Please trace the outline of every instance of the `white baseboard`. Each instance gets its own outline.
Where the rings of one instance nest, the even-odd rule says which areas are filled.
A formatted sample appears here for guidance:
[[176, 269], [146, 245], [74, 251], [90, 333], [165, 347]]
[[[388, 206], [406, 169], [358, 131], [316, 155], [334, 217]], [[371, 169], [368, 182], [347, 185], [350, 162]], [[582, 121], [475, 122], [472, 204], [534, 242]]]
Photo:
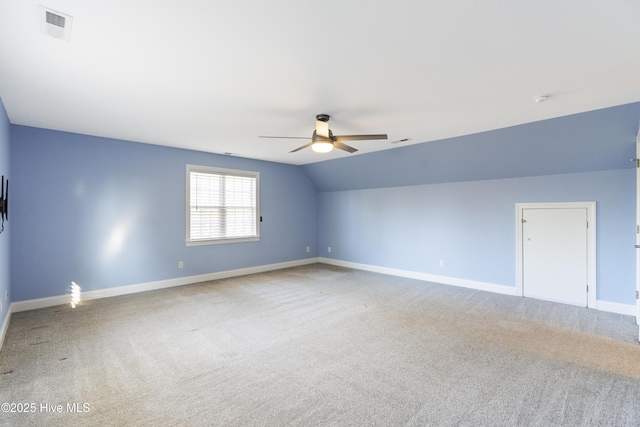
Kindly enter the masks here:
[[[333, 265], [386, 274], [402, 277], [467, 288], [509, 295], [518, 296], [515, 287], [470, 280], [410, 271], [357, 263], [327, 258], [321, 257], [319, 262]], [[597, 310], [632, 316], [636, 317], [636, 309], [635, 305], [631, 305], [597, 300], [596, 305]]]
[[[81, 297], [83, 301], [111, 297], [186, 285], [209, 281], [258, 273], [305, 265], [319, 262], [319, 258], [309, 258], [300, 260], [224, 271], [164, 280], [111, 288], [82, 292]], [[70, 304], [70, 295], [60, 295], [51, 297], [34, 299], [16, 302], [12, 303], [12, 312], [19, 312], [61, 305]]]
[[[241, 276], [305, 265], [319, 262], [327, 264], [426, 281], [509, 295], [516, 295], [515, 287], [484, 282], [390, 268], [344, 261], [321, 257], [285, 262], [225, 271], [158, 281], [136, 284], [127, 286], [90, 291], [82, 293], [82, 300], [90, 300], [130, 294], [198, 283], [208, 281]], [[15, 302], [9, 306], [9, 312], [0, 328], [0, 351], [9, 325], [11, 313], [68, 304], [70, 300], [70, 294]], [[636, 306], [597, 300], [597, 310], [635, 316]]]
[[11, 305], [9, 305], [7, 314], [6, 315], [3, 321], [0, 325], [0, 350], [1, 352], [3, 346], [6, 335], [6, 333], [8, 329], [12, 311]]
[[597, 310], [609, 312], [626, 315], [632, 316], [636, 317], [636, 306], [634, 305], [624, 304], [605, 301], [597, 300], [597, 304], [596, 306]]
[[357, 263], [321, 257], [320, 262], [333, 265], [386, 274], [402, 277], [432, 282], [473, 289], [509, 295], [515, 295], [515, 286], [509, 286], [452, 277], [435, 275], [424, 273], [404, 270]]

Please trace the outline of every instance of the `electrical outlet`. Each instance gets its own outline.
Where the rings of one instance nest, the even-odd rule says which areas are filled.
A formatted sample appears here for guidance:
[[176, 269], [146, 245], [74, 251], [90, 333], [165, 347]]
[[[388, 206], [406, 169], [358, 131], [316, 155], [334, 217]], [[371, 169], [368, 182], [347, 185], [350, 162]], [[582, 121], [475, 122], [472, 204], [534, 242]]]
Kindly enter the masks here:
[[440, 259], [439, 264], [440, 267], [445, 267], [445, 261], [444, 259]]
[[328, 248], [328, 253], [331, 253], [332, 250], [330, 246]]
[[309, 253], [310, 252], [310, 248], [308, 245], [306, 248], [306, 252]]
[[181, 261], [179, 261], [178, 266], [179, 269], [182, 269], [183, 267], [183, 262]]

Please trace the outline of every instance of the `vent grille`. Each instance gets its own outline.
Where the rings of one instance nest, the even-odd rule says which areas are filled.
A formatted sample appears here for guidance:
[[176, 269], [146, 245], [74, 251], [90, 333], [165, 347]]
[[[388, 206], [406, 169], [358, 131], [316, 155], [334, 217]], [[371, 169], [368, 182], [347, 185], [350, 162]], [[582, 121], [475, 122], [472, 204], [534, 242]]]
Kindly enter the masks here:
[[61, 28], [65, 28], [65, 17], [55, 14], [49, 11], [46, 11], [46, 21], [47, 23]]
[[39, 13], [40, 29], [42, 34], [46, 35], [69, 42], [71, 35], [71, 27], [73, 19], [72, 16], [41, 6], [39, 8]]

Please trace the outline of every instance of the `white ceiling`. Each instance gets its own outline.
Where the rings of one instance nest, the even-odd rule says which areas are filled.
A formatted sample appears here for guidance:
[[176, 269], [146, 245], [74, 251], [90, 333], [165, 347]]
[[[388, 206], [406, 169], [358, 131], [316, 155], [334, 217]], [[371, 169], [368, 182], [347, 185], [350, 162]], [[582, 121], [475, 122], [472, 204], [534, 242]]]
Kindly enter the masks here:
[[[316, 1], [282, 0], [209, 1], [195, 0], [1, 0], [0, 5], [0, 94], [12, 123], [212, 152], [293, 164], [303, 164], [397, 147], [389, 142], [410, 137], [409, 143], [418, 143], [640, 101], [640, 0], [453, 0], [443, 1], [334, 0]], [[349, 144], [361, 150], [352, 155], [339, 150], [323, 155], [308, 150], [287, 153], [307, 141], [284, 139], [259, 139], [258, 135], [311, 136], [317, 113], [331, 114], [330, 126], [334, 134], [388, 133], [390, 141], [355, 141]], [[74, 17], [70, 43], [40, 33], [39, 4]], [[548, 102], [536, 104], [532, 99], [540, 94], [552, 95]]]

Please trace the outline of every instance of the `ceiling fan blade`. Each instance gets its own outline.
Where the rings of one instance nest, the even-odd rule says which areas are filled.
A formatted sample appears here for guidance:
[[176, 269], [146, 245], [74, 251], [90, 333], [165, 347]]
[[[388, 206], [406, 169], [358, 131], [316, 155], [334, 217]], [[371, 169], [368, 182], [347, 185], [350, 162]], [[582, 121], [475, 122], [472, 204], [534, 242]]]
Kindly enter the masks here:
[[317, 135], [325, 138], [329, 138], [329, 127], [328, 122], [319, 120], [316, 120], [316, 133]]
[[312, 142], [311, 142], [307, 144], [306, 144], [291, 151], [288, 153], [293, 153], [303, 149], [311, 146], [312, 144]]
[[335, 141], [343, 141], [364, 140], [375, 140], [388, 139], [387, 134], [371, 134], [369, 135], [335, 135], [334, 138]]
[[279, 136], [259, 136], [259, 138], [268, 138], [287, 139], [310, 139], [312, 138], [306, 137], [297, 137]]
[[351, 153], [358, 151], [358, 150], [352, 147], [342, 143], [338, 141], [334, 141], [333, 144], [334, 147], [348, 152]]

